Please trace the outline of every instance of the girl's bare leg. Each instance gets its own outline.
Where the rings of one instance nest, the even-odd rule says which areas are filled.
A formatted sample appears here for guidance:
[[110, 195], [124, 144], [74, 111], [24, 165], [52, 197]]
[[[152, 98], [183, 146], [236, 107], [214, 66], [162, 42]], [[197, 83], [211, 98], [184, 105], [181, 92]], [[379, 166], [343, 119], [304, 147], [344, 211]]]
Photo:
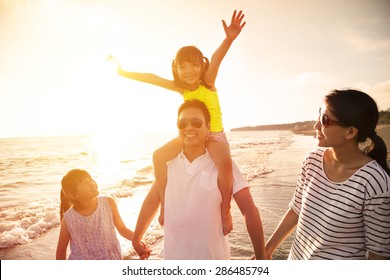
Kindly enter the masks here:
[[223, 234], [226, 235], [230, 233], [233, 229], [232, 217], [230, 212], [233, 183], [233, 175], [232, 162], [230, 154], [230, 149], [228, 143], [222, 142], [208, 141], [207, 144], [208, 150], [213, 159], [217, 166], [218, 170], [218, 186], [222, 196], [221, 212], [222, 218]]

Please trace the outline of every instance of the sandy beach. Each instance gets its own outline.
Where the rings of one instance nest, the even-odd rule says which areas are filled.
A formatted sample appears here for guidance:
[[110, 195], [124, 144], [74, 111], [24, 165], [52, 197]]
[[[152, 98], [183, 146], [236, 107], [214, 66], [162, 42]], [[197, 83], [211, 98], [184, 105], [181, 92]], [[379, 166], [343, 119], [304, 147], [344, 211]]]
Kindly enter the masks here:
[[[270, 167], [275, 170], [268, 174], [262, 175], [254, 179], [250, 182], [251, 192], [258, 207], [261, 215], [265, 238], [266, 241], [274, 230], [287, 209], [290, 200], [293, 194], [296, 181], [303, 159], [308, 152], [316, 147], [316, 140], [311, 136], [297, 135], [293, 135], [293, 142], [288, 146], [271, 154], [268, 159]], [[59, 230], [59, 226], [37, 238], [33, 239], [30, 243], [7, 249], [0, 249], [0, 259], [7, 260], [54, 260]], [[125, 198], [118, 201], [118, 208], [122, 211], [129, 213], [131, 217], [136, 217], [139, 210], [133, 200], [142, 201], [146, 193], [148, 186], [145, 186], [145, 190], [136, 193], [138, 194], [130, 199]], [[239, 232], [235, 231], [228, 236], [232, 247], [232, 259], [235, 255], [235, 244], [250, 243], [249, 237], [246, 232]], [[287, 258], [293, 237], [291, 235], [274, 254], [274, 259], [278, 259], [283, 260]], [[243, 224], [243, 220], [235, 203], [232, 203], [232, 213], [236, 230], [245, 228]], [[123, 253], [125, 259], [135, 259], [137, 258], [128, 240], [122, 247]], [[378, 133], [385, 141], [388, 147], [390, 147], [390, 126], [383, 126], [378, 129]], [[128, 222], [124, 219], [128, 226], [133, 229], [136, 223], [135, 218]], [[154, 249], [156, 250], [163, 240], [158, 240]], [[248, 251], [245, 257], [250, 258], [253, 252]], [[156, 258], [158, 252], [155, 252], [154, 258]]]
[[[257, 177], [250, 182], [251, 191], [255, 202], [259, 209], [263, 223], [265, 238], [267, 239], [273, 231], [286, 210], [294, 190], [295, 183], [301, 164], [306, 152], [312, 149], [315, 145], [315, 139], [309, 136], [295, 135], [291, 134], [295, 137], [291, 145], [273, 153], [268, 157], [269, 164], [274, 171], [270, 173]], [[38, 238], [33, 239], [30, 243], [7, 249], [2, 249], [0, 252], [1, 259], [26, 260], [38, 260], [55, 259], [55, 253], [59, 231], [59, 226]], [[137, 217], [139, 209], [135, 208], [140, 204], [134, 201], [142, 201], [147, 191], [148, 186], [142, 191], [138, 191], [137, 194], [130, 199], [126, 198], [121, 199], [117, 202], [120, 213], [127, 213], [121, 216], [127, 225], [133, 230], [136, 222], [134, 217]], [[232, 245], [232, 258], [237, 258], [236, 245], [241, 248], [247, 244], [250, 249], [250, 240], [248, 235], [245, 230], [239, 232], [236, 230], [228, 236]], [[236, 229], [245, 229], [243, 222], [242, 216], [234, 202], [232, 204], [232, 212], [234, 223]], [[125, 259], [137, 259], [129, 241], [121, 240], [123, 254]], [[275, 259], [286, 259], [291, 241], [291, 237], [275, 254]], [[158, 251], [161, 245], [162, 239], [154, 242], [152, 259], [159, 259]], [[249, 259], [253, 254], [249, 249], [245, 257]], [[132, 217], [130, 221], [128, 217]]]

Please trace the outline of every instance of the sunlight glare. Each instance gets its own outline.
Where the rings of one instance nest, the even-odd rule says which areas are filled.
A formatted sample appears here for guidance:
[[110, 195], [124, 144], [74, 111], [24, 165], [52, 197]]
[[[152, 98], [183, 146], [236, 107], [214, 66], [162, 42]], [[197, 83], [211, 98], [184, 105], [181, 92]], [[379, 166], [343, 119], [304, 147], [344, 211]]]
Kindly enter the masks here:
[[[129, 138], [127, 137], [122, 137], [118, 135], [106, 134], [102, 134], [93, 136], [92, 142], [96, 155], [96, 169], [102, 176], [101, 180], [103, 184], [107, 184], [111, 182], [117, 178], [121, 178], [123, 170], [121, 170], [122, 162], [124, 160], [125, 148], [128, 144]], [[133, 174], [126, 175], [132, 177]]]

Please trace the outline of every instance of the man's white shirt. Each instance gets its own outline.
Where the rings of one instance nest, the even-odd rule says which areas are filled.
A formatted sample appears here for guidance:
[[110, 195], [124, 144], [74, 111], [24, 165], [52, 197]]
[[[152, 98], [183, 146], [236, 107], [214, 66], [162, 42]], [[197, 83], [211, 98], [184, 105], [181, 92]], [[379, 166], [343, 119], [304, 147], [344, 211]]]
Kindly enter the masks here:
[[[190, 163], [182, 152], [167, 164], [168, 168], [168, 177], [165, 195], [164, 240], [164, 244], [163, 255], [164, 259], [198, 260], [215, 259], [230, 259], [230, 248], [227, 236], [224, 236], [222, 230], [221, 207], [222, 197], [217, 183], [218, 171], [216, 165], [208, 152], [191, 162]], [[233, 161], [233, 195], [243, 189], [247, 187], [247, 183], [235, 163]]]

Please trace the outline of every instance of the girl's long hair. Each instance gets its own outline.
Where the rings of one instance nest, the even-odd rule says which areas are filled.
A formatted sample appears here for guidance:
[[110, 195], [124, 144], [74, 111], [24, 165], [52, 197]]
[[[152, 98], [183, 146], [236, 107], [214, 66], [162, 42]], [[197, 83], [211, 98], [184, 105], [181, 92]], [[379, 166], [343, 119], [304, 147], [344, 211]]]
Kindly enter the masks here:
[[178, 65], [183, 62], [198, 63], [202, 66], [202, 72], [201, 77], [199, 82], [207, 88], [212, 88], [205, 80], [204, 75], [209, 67], [209, 60], [203, 56], [202, 52], [197, 48], [193, 46], [185, 46], [178, 50], [175, 58], [172, 63], [172, 71], [174, 79], [174, 82], [177, 88], [182, 89], [186, 89], [187, 85], [181, 81], [177, 73], [177, 69]]
[[62, 186], [60, 196], [61, 201], [60, 204], [60, 220], [62, 221], [64, 213], [77, 202], [73, 200], [72, 199], [70, 195], [71, 194], [75, 194], [77, 191], [77, 187], [80, 182], [86, 178], [91, 178], [90, 174], [86, 171], [81, 169], [74, 169], [70, 171], [62, 178], [61, 185]]
[[348, 89], [344, 90], [334, 90], [325, 97], [325, 102], [329, 107], [331, 112], [343, 126], [352, 126], [358, 129], [358, 142], [365, 142], [369, 137], [373, 143], [373, 147], [367, 154], [373, 159], [377, 161], [386, 172], [390, 175], [390, 171], [387, 162], [387, 150], [386, 145], [382, 138], [376, 134], [376, 128], [379, 117], [379, 114], [376, 102], [367, 94], [357, 90]]

